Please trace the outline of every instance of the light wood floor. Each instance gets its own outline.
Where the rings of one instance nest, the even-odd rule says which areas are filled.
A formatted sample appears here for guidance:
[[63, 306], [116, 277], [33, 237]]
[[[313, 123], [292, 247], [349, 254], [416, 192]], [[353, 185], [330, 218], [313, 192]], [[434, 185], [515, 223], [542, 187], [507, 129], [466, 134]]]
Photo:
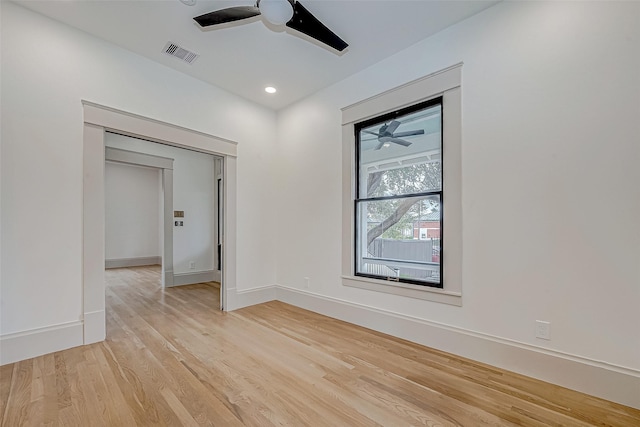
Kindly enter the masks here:
[[482, 426], [585, 426], [640, 426], [640, 411], [456, 357], [277, 302], [271, 302], [228, 313], [218, 311], [218, 289], [212, 284], [199, 284], [162, 290], [158, 285], [160, 270], [156, 267], [107, 270], [107, 341], [52, 354], [0, 367], [0, 413], [2, 426], [132, 426], [179, 425], [258, 426], [284, 425], [295, 426]]

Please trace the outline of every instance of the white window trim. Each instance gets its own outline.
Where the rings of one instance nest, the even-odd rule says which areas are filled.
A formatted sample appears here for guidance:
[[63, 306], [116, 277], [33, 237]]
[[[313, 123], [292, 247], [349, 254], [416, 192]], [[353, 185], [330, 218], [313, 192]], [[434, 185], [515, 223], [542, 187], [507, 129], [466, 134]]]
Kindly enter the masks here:
[[[431, 74], [357, 103], [342, 109], [343, 171], [343, 199], [342, 282], [344, 286], [355, 287], [380, 292], [460, 306], [462, 305], [462, 193], [461, 122], [462, 115], [461, 92], [462, 62], [448, 68]], [[355, 138], [354, 125], [359, 122], [440, 96], [443, 96], [443, 215], [443, 289], [425, 286], [393, 282], [356, 276], [354, 272], [354, 221], [355, 173]]]

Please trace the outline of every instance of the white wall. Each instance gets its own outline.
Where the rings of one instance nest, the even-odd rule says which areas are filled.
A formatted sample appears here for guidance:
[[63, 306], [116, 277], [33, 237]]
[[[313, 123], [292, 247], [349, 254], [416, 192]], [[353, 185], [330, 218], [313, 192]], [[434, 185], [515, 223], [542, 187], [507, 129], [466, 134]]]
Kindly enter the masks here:
[[[275, 253], [272, 247], [275, 236], [275, 211], [270, 208], [275, 186], [270, 172], [274, 169], [275, 113], [221, 90], [8, 2], [2, 2], [1, 40], [2, 57], [1, 108], [2, 162], [2, 268], [0, 281], [1, 309], [0, 337], [79, 321], [82, 313], [81, 248], [82, 188], [82, 99], [229, 139], [238, 142], [237, 241], [238, 260], [236, 281], [238, 290], [275, 284]], [[255, 221], [256, 207], [261, 207], [260, 222]]]
[[107, 162], [105, 168], [105, 260], [114, 260], [135, 258], [162, 257], [162, 251], [160, 245], [160, 224], [162, 220], [160, 205], [161, 193], [160, 169], [150, 168], [117, 163]]
[[[279, 148], [278, 179], [280, 213], [278, 217], [278, 283], [319, 298], [316, 309], [327, 313], [330, 301], [352, 303], [388, 314], [397, 314], [528, 348], [548, 349], [610, 366], [640, 377], [640, 221], [640, 143], [640, 4], [600, 2], [503, 2], [278, 113]], [[341, 286], [341, 108], [459, 62], [464, 62], [462, 90], [463, 120], [463, 307], [459, 307]], [[551, 321], [551, 342], [534, 338], [536, 319]], [[487, 354], [484, 360], [499, 361], [500, 354]], [[304, 276], [311, 278], [308, 291], [305, 287]]]
[[[175, 218], [183, 222], [183, 226], [173, 227], [173, 247], [174, 264], [173, 268], [175, 274], [208, 271], [214, 271], [217, 248], [215, 240], [215, 206], [214, 189], [216, 184], [213, 155], [178, 148], [111, 133], [106, 133], [105, 144], [110, 147], [125, 149], [174, 159], [173, 168], [173, 210], [180, 210], [185, 212], [184, 218]], [[195, 262], [195, 269], [189, 269], [189, 261]]]

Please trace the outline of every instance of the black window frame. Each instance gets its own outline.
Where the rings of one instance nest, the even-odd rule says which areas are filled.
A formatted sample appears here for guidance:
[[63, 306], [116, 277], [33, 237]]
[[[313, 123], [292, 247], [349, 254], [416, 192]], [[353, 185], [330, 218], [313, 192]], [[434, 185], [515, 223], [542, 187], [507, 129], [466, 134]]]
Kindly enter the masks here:
[[[444, 100], [442, 95], [412, 105], [359, 122], [354, 124], [355, 140], [355, 192], [353, 209], [354, 227], [355, 236], [353, 248], [354, 258], [354, 275], [368, 278], [423, 286], [444, 289], [444, 208], [444, 139]], [[395, 278], [358, 272], [358, 255], [359, 229], [360, 225], [358, 220], [359, 204], [364, 202], [403, 199], [425, 196], [438, 196], [440, 201], [440, 237], [439, 282], [430, 282], [406, 278]], [[432, 107], [440, 104], [440, 189], [436, 191], [427, 191], [416, 193], [366, 198], [360, 198], [360, 135], [362, 129], [378, 124], [418, 111]]]

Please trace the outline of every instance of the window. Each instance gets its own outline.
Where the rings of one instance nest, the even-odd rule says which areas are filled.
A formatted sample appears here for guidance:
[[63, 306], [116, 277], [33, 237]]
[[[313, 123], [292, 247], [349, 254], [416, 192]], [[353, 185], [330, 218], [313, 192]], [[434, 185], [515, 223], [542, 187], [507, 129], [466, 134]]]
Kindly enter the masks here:
[[434, 99], [355, 124], [356, 151], [355, 244], [355, 275], [370, 277], [442, 288], [442, 258], [441, 249], [442, 199], [442, 97]]
[[461, 306], [463, 264], [462, 241], [462, 64], [458, 64], [360, 101], [342, 109], [343, 166], [342, 217], [342, 282], [344, 286]]

